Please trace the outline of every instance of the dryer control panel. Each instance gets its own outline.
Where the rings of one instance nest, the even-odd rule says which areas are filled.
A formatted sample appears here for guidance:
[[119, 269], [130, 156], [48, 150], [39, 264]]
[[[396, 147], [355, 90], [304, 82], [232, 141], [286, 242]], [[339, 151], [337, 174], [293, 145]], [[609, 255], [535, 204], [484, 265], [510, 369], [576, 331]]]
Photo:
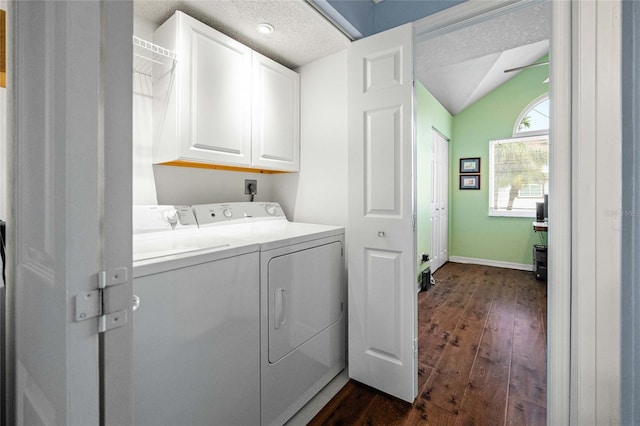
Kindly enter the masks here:
[[233, 221], [253, 221], [277, 219], [283, 220], [287, 220], [285, 215], [280, 205], [275, 202], [235, 202], [233, 203], [225, 203], [194, 205], [192, 208], [198, 223], [200, 227], [209, 225], [222, 224], [227, 224]]

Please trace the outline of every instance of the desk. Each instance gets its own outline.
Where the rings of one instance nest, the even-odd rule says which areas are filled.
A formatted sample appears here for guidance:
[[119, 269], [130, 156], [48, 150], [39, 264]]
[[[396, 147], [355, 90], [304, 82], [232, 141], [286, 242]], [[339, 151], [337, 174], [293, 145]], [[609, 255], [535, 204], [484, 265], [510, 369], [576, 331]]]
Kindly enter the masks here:
[[533, 230], [536, 232], [548, 232], [548, 223], [546, 222], [533, 222]]

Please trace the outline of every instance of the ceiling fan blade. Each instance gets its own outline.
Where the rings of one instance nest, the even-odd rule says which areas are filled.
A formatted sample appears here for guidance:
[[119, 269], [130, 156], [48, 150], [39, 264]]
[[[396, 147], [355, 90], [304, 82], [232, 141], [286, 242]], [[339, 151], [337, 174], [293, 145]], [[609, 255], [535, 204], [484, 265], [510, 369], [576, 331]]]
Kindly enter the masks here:
[[504, 70], [504, 73], [512, 72], [517, 71], [528, 68], [540, 66], [549, 64], [549, 61], [545, 61], [543, 62], [535, 63], [521, 66]]

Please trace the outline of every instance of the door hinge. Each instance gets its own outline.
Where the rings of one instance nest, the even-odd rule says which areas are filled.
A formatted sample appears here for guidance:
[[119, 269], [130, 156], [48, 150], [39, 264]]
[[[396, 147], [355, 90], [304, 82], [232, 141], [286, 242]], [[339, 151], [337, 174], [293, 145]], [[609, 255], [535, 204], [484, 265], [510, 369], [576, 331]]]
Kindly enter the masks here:
[[75, 296], [75, 321], [78, 322], [93, 318], [98, 318], [98, 332], [103, 333], [112, 329], [120, 327], [128, 323], [128, 316], [127, 309], [119, 310], [115, 312], [105, 312], [104, 305], [104, 293], [108, 287], [126, 283], [128, 280], [128, 268], [124, 267], [120, 267], [107, 271], [99, 271], [97, 279], [97, 289], [79, 294]]
[[415, 214], [413, 214], [412, 219], [413, 230], [416, 231], [417, 229], [417, 215]]
[[414, 356], [417, 355], [418, 351], [418, 340], [419, 339], [415, 338], [413, 340], [413, 348]]

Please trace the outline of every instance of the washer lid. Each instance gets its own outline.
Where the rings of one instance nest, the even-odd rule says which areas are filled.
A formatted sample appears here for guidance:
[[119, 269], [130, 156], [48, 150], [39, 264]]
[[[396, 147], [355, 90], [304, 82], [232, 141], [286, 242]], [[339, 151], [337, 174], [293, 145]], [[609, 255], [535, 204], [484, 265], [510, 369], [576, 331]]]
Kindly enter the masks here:
[[133, 261], [152, 259], [192, 252], [206, 250], [215, 250], [231, 246], [229, 239], [220, 239], [216, 240], [203, 238], [199, 235], [191, 233], [183, 233], [168, 236], [164, 233], [150, 233], [148, 234], [135, 236], [133, 240]]
[[178, 232], [165, 232], [138, 234], [133, 236], [133, 255], [134, 277], [211, 261], [258, 251], [260, 246], [253, 242], [230, 237], [215, 235], [211, 233], [201, 233], [197, 229]]

